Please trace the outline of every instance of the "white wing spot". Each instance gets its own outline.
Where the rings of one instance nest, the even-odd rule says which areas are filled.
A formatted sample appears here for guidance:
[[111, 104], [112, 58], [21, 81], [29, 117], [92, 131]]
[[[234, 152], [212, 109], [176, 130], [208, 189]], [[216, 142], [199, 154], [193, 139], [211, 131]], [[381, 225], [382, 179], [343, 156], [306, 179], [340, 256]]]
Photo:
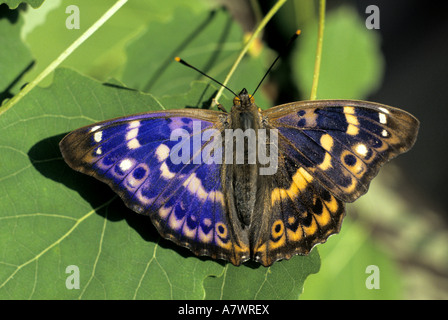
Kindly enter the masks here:
[[128, 141], [127, 145], [129, 149], [136, 149], [140, 147], [141, 146], [139, 142], [135, 137], [134, 139], [133, 139], [129, 141]]
[[368, 152], [368, 151], [367, 147], [363, 144], [358, 144], [355, 148], [355, 150], [359, 155], [366, 156]]
[[93, 127], [92, 127], [90, 131], [91, 132], [93, 132], [100, 128], [102, 126], [97, 125]]
[[94, 136], [94, 140], [97, 142], [100, 142], [102, 139], [102, 131], [97, 131], [99, 132], [95, 132]]
[[163, 162], [160, 168], [161, 172], [161, 176], [166, 179], [170, 179], [174, 178], [176, 174], [170, 171], [167, 165], [166, 166], [166, 162]]
[[388, 132], [384, 129], [383, 129], [382, 133], [381, 133], [383, 137], [387, 137], [388, 136]]
[[128, 129], [129, 129], [128, 133], [126, 135], [127, 145], [129, 149], [136, 149], [140, 147], [141, 146], [138, 140], [137, 139], [138, 133], [139, 131], [140, 121], [132, 121], [129, 125]]
[[387, 119], [385, 114], [383, 113], [379, 113], [379, 119], [380, 123], [385, 124], [387, 123]]
[[133, 163], [130, 159], [125, 159], [121, 161], [119, 165], [120, 169], [124, 172], [128, 170], [132, 167]]
[[161, 162], [165, 161], [168, 157], [170, 153], [170, 148], [167, 146], [163, 144], [162, 144], [158, 146], [155, 153], [159, 162]]
[[385, 113], [385, 114], [389, 114], [389, 112], [386, 108], [382, 107], [379, 107], [379, 110]]

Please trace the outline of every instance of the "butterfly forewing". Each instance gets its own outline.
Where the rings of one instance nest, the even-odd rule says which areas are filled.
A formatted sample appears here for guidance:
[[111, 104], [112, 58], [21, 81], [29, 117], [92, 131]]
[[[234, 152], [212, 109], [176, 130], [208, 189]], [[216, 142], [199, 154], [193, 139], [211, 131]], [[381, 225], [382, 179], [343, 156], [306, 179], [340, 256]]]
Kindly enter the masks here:
[[337, 197], [345, 202], [352, 202], [367, 191], [370, 182], [383, 164], [399, 154], [407, 151], [415, 143], [418, 127], [418, 121], [410, 114], [398, 109], [375, 103], [352, 100], [321, 100], [319, 101], [307, 101], [278, 106], [265, 112], [271, 126], [278, 128], [279, 134], [289, 141], [290, 148], [296, 149], [297, 153], [296, 161], [306, 168], [309, 173]]

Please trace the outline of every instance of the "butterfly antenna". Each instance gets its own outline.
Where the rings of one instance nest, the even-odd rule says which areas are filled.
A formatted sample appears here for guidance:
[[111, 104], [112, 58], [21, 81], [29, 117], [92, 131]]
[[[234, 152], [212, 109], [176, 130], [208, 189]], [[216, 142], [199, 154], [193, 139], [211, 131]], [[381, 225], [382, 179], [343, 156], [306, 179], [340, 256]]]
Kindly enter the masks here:
[[208, 75], [190, 64], [185, 61], [179, 57], [175, 57], [174, 60], [198, 72], [202, 75], [206, 77], [215, 82], [229, 91], [236, 97], [238, 97], [238, 95], [233, 91], [229, 88], [217, 80]]
[[278, 60], [285, 54], [292, 44], [296, 38], [300, 35], [301, 31], [300, 29], [298, 30], [297, 30], [293, 36], [292, 36], [287, 45], [282, 52], [279, 53], [277, 57], [273, 62], [263, 77], [254, 91], [252, 95], [253, 96], [259, 88], [261, 84], [270, 72]]

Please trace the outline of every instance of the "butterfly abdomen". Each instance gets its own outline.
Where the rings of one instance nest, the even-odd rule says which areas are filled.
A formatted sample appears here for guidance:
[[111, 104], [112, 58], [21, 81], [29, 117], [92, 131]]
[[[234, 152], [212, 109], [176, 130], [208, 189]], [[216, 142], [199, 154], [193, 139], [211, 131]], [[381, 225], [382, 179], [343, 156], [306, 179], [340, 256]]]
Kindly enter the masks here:
[[245, 226], [249, 226], [251, 222], [251, 218], [255, 207], [258, 173], [257, 150], [257, 138], [260, 125], [257, 107], [253, 104], [245, 107], [237, 107], [232, 110], [231, 118], [232, 120], [232, 135], [231, 139], [233, 152], [233, 168], [232, 187], [234, 191], [234, 198], [237, 214], [241, 222]]

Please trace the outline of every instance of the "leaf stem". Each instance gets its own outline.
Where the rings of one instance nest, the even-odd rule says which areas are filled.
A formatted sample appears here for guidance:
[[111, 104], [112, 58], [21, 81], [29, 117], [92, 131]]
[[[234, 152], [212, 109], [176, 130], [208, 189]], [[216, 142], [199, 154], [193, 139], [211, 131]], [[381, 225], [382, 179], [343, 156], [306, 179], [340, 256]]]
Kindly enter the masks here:
[[0, 115], [1, 115], [17, 103], [36, 86], [53, 71], [68, 57], [86, 40], [95, 32], [121, 8], [128, 0], [118, 0], [114, 5], [103, 14], [99, 19], [65, 50], [52, 62], [34, 79], [30, 82], [16, 95], [7, 102], [4, 107], [0, 108]]
[[[235, 61], [227, 76], [223, 82], [224, 85], [228, 85], [227, 84], [246, 53], [252, 44], [259, 34], [274, 15], [281, 7], [287, 0], [278, 0], [275, 4], [261, 21], [241, 51], [239, 55]], [[223, 93], [224, 87], [221, 87], [218, 92], [214, 99], [214, 103], [218, 104], [219, 99]]]
[[325, 14], [326, 0], [320, 0], [319, 7], [319, 11], [318, 34], [318, 39], [316, 53], [315, 64], [313, 78], [313, 82], [311, 91], [310, 100], [315, 100], [317, 96], [317, 90], [319, 78], [321, 62], [322, 52], [323, 40], [324, 30], [325, 18]]

